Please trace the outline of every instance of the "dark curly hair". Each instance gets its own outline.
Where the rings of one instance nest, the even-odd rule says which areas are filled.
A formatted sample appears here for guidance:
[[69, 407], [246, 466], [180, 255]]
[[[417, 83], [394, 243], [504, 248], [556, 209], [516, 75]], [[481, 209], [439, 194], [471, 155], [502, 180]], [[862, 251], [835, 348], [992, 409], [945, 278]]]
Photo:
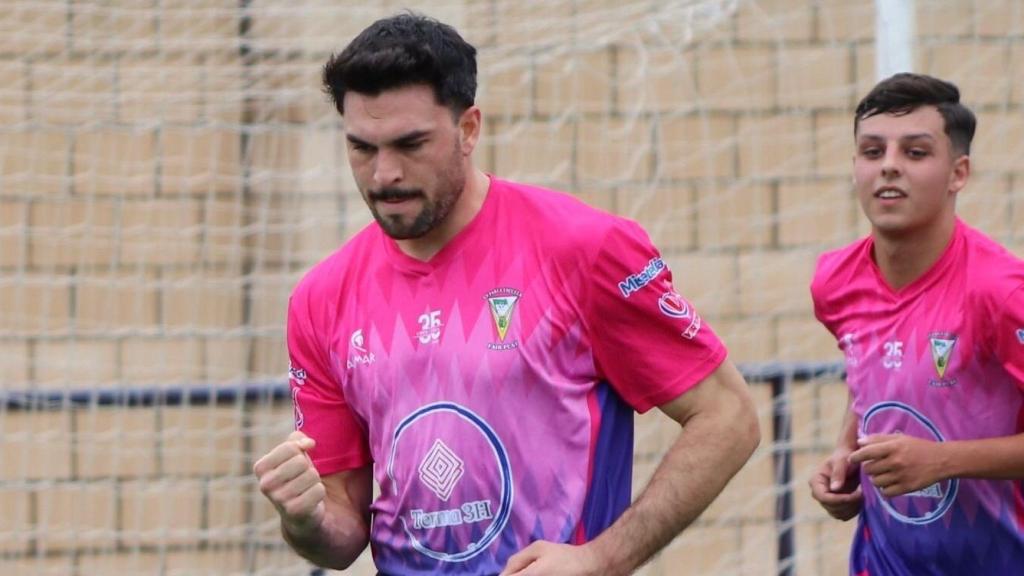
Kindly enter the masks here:
[[419, 14], [409, 12], [376, 21], [349, 43], [340, 54], [332, 55], [323, 69], [323, 83], [337, 110], [344, 116], [344, 96], [348, 91], [375, 96], [386, 90], [421, 84], [432, 86], [438, 104], [449, 107], [456, 117], [474, 104], [477, 85], [476, 49], [462, 38], [453, 27]]

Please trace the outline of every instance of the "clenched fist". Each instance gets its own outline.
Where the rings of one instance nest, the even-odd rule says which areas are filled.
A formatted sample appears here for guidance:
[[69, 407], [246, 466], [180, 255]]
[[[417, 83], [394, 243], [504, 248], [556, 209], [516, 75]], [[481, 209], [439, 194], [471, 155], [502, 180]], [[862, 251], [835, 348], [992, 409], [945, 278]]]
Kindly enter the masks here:
[[293, 431], [287, 439], [257, 461], [254, 466], [254, 472], [259, 482], [260, 491], [267, 497], [277, 510], [288, 529], [296, 534], [315, 529], [321, 524], [325, 513], [325, 488], [317, 471], [307, 453], [315, 446], [315, 441], [299, 431]]

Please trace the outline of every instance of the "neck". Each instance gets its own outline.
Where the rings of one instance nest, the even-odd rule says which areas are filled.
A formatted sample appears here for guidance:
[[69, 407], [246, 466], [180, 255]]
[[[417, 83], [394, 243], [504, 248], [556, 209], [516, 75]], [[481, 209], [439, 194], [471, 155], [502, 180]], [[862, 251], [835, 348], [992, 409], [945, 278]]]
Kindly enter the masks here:
[[461, 195], [445, 220], [438, 226], [422, 237], [395, 241], [402, 252], [411, 257], [424, 262], [429, 260], [434, 256], [449, 242], [470, 223], [479, 212], [486, 198], [490, 183], [489, 177], [481, 171], [471, 168]]
[[898, 290], [910, 284], [922, 276], [939, 260], [951, 241], [956, 224], [955, 218], [950, 218], [939, 226], [934, 226], [923, 233], [905, 234], [888, 234], [877, 229], [873, 231], [874, 245], [874, 257], [882, 275], [891, 288]]

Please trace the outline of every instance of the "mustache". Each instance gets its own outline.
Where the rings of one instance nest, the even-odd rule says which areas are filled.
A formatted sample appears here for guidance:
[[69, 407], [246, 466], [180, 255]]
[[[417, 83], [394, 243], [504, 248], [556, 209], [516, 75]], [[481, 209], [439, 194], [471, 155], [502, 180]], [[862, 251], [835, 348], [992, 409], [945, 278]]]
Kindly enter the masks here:
[[423, 196], [422, 190], [416, 189], [405, 189], [390, 187], [377, 190], [371, 190], [367, 191], [367, 197], [371, 200], [376, 202], [383, 201], [393, 201], [404, 200]]

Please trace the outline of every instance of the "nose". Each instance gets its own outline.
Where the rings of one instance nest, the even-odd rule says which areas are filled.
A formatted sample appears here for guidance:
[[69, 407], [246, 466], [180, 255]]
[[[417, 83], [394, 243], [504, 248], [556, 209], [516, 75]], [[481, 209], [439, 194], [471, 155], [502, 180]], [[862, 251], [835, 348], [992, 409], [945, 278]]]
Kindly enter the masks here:
[[402, 169], [401, 162], [397, 154], [383, 148], [378, 151], [375, 159], [373, 179], [377, 188], [392, 186], [402, 181]]
[[901, 174], [901, 170], [899, 162], [899, 151], [894, 147], [889, 147], [886, 152], [882, 160], [881, 168], [882, 176], [887, 179], [892, 179], [897, 177]]

